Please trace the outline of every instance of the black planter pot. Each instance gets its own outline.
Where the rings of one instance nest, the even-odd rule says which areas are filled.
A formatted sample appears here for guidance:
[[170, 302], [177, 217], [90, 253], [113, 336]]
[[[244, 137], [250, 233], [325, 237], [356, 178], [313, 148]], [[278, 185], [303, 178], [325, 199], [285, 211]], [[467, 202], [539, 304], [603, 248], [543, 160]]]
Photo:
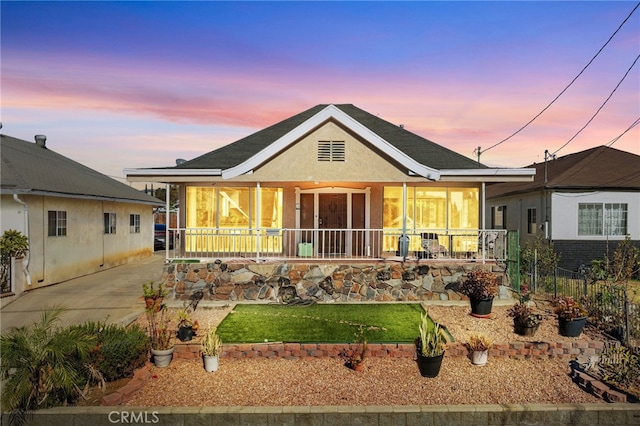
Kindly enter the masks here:
[[193, 329], [191, 326], [180, 326], [178, 330], [178, 337], [180, 341], [188, 341], [192, 340], [194, 334]]
[[431, 378], [436, 377], [439, 373], [443, 359], [444, 353], [438, 356], [432, 357], [427, 357], [423, 356], [419, 351], [417, 354], [417, 361], [419, 369], [421, 376]]
[[480, 299], [470, 298], [471, 311], [471, 315], [475, 317], [481, 318], [485, 318], [491, 315], [493, 298], [487, 299]]
[[538, 324], [534, 326], [528, 326], [520, 324], [519, 324], [514, 321], [514, 333], [524, 336], [533, 336], [537, 330], [539, 326], [539, 324]]
[[568, 321], [560, 317], [558, 318], [559, 326], [559, 334], [566, 337], [577, 337], [581, 334], [584, 327], [586, 323], [587, 318], [586, 316], [573, 319], [572, 321]]

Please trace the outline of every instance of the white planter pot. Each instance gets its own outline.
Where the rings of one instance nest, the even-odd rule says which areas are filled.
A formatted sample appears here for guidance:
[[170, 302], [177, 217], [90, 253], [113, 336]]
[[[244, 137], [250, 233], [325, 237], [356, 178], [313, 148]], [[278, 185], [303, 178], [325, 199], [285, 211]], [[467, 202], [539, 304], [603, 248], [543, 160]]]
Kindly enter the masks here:
[[488, 350], [483, 350], [485, 351], [474, 351], [472, 354], [472, 363], [475, 365], [482, 366], [486, 364], [488, 359]]
[[173, 354], [175, 347], [165, 350], [159, 350], [151, 349], [151, 353], [153, 357], [153, 361], [156, 367], [162, 368], [163, 367], [167, 367], [170, 363], [172, 359]]
[[204, 367], [207, 372], [213, 372], [218, 370], [219, 364], [219, 355], [209, 356], [204, 355], [203, 357], [204, 363]]

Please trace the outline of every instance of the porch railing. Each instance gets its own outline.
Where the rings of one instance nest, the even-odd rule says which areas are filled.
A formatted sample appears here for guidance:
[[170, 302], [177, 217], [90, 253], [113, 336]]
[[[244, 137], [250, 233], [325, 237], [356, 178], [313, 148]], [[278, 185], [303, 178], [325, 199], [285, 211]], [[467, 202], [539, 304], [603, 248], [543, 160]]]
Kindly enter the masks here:
[[382, 259], [386, 258], [425, 259], [496, 260], [503, 261], [506, 257], [506, 230], [471, 230], [433, 229], [415, 230], [405, 233], [400, 229], [300, 229], [285, 228], [243, 229], [219, 228], [178, 228], [167, 230], [167, 242], [173, 236], [173, 244], [167, 244], [166, 255], [168, 260], [183, 259], [225, 259], [248, 258], [258, 261], [268, 259]]

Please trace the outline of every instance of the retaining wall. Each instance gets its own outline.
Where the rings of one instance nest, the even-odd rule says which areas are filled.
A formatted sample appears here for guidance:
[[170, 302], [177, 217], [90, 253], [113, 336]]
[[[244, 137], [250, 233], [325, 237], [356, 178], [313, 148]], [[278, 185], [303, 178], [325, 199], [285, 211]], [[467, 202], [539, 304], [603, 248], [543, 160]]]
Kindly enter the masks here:
[[[279, 301], [296, 298], [318, 302], [397, 301], [462, 300], [467, 298], [456, 291], [463, 277], [470, 271], [476, 269], [489, 270], [498, 276], [498, 284], [508, 284], [503, 267], [499, 265], [457, 261], [453, 262], [420, 260], [407, 262], [379, 262], [351, 264], [327, 263], [289, 263], [285, 261], [270, 263], [226, 263], [218, 261], [213, 263], [172, 263], [164, 266], [162, 282], [170, 291], [169, 297], [184, 300], [196, 295], [204, 300], [228, 301]], [[500, 285], [499, 298], [512, 298], [507, 286]]]

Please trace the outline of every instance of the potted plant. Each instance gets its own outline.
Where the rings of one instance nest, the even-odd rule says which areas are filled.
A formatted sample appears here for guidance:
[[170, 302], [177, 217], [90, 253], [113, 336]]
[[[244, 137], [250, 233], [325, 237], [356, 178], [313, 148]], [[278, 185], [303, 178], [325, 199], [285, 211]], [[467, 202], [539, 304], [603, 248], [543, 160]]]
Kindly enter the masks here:
[[167, 307], [163, 303], [158, 311], [154, 305], [145, 310], [149, 326], [149, 332], [151, 344], [151, 352], [154, 364], [158, 367], [165, 367], [170, 364], [175, 347], [173, 340], [173, 333], [169, 326], [169, 320], [167, 317]]
[[514, 332], [517, 334], [527, 336], [533, 336], [537, 330], [543, 318], [541, 314], [535, 313], [532, 307], [520, 300], [519, 302], [507, 310], [507, 315], [513, 318], [514, 328]]
[[217, 327], [210, 327], [205, 333], [201, 342], [201, 349], [203, 356], [204, 367], [207, 372], [217, 371], [219, 366], [219, 357], [222, 342], [217, 332]]
[[491, 314], [493, 298], [498, 294], [497, 277], [493, 273], [481, 269], [477, 269], [468, 273], [465, 277], [458, 289], [459, 292], [469, 297], [472, 311], [471, 315], [480, 318], [486, 318]]
[[450, 341], [454, 341], [452, 337], [445, 327], [434, 321], [427, 312], [421, 315], [421, 321], [419, 327], [419, 337], [416, 341], [416, 353], [418, 365], [420, 372], [423, 377], [436, 377], [439, 373], [444, 355], [447, 345], [447, 337]]
[[466, 344], [467, 348], [471, 351], [472, 359], [472, 363], [475, 365], [482, 366], [486, 364], [488, 359], [488, 352], [490, 348], [493, 344], [493, 339], [483, 333], [472, 333], [468, 335]]
[[182, 307], [177, 313], [178, 326], [178, 330], [177, 334], [180, 341], [189, 341], [193, 339], [194, 333], [194, 323], [192, 320], [188, 309]]
[[554, 312], [558, 315], [559, 333], [560, 335], [568, 337], [576, 337], [580, 335], [586, 323], [588, 313], [582, 304], [576, 301], [571, 297], [565, 297], [567, 296], [555, 299], [554, 304]]
[[155, 284], [152, 280], [148, 283], [142, 283], [143, 292], [143, 296], [145, 300], [146, 309], [149, 309], [153, 307], [156, 311], [160, 310], [163, 303], [163, 299], [168, 293], [161, 282], [156, 289]]
[[23, 258], [29, 249], [29, 242], [27, 237], [17, 230], [9, 229], [5, 231], [0, 239], [0, 282], [2, 286], [2, 293], [7, 293], [12, 291], [11, 284], [11, 278], [9, 275], [11, 268], [12, 257], [18, 259]]
[[354, 333], [356, 343], [351, 348], [342, 350], [340, 354], [345, 362], [345, 366], [354, 370], [355, 371], [361, 371], [364, 367], [364, 362], [367, 350], [367, 342], [363, 325], [359, 325], [357, 330]]

